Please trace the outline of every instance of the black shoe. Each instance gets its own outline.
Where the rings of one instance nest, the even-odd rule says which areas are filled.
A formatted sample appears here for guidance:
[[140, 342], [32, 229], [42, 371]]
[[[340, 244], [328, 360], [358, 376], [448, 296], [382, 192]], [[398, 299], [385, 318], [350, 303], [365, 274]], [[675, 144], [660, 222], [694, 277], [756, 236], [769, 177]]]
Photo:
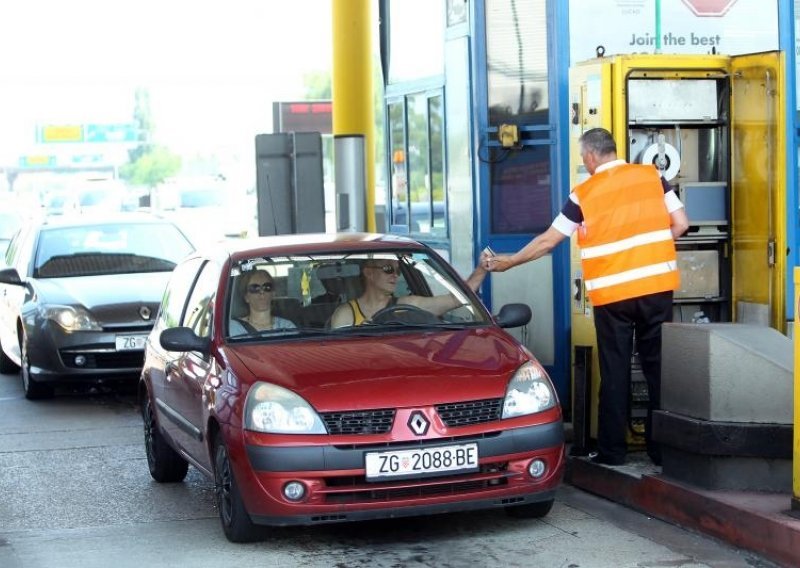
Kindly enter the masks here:
[[615, 457], [609, 456], [602, 454], [593, 452], [593, 453], [589, 455], [589, 460], [593, 463], [615, 466], [624, 465], [626, 460], [625, 461], [625, 457]]

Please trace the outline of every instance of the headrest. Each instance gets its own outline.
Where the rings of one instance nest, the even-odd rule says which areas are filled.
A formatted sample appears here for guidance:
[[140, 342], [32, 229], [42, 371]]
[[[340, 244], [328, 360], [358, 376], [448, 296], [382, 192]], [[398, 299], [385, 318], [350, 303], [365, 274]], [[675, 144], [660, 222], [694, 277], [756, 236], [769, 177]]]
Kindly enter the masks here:
[[330, 279], [356, 277], [360, 275], [360, 265], [353, 263], [338, 263], [334, 264], [327, 264], [316, 267], [316, 275], [320, 280]]

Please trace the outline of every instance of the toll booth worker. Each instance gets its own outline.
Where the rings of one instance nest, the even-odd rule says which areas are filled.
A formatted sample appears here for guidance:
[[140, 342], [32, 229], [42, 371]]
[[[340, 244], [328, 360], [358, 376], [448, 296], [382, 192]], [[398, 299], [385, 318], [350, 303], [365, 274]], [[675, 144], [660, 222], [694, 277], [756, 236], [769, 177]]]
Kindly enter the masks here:
[[680, 285], [674, 240], [688, 230], [688, 221], [682, 203], [652, 165], [629, 164], [617, 158], [615, 141], [606, 129], [595, 128], [585, 132], [579, 139], [582, 160], [591, 177], [573, 189], [560, 213], [547, 230], [513, 255], [497, 255], [485, 261], [488, 271], [503, 271], [547, 254], [560, 242], [577, 230], [586, 289], [593, 306], [601, 375], [599, 397], [597, 453], [590, 456], [594, 462], [618, 466], [625, 462], [627, 451], [626, 439], [631, 361], [634, 337], [642, 368], [648, 384], [649, 404], [645, 428], [648, 455], [656, 465], [661, 461], [660, 449], [651, 439], [652, 411], [660, 407], [661, 343], [661, 323], [671, 320], [673, 293]]

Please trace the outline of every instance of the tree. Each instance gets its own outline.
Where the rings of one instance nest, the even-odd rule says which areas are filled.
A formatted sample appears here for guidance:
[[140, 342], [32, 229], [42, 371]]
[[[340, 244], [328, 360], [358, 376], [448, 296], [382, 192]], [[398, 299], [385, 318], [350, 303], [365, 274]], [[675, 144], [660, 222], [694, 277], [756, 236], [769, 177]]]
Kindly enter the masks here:
[[138, 88], [135, 92], [134, 120], [137, 126], [139, 145], [129, 150], [129, 162], [120, 168], [120, 177], [133, 185], [142, 185], [153, 188], [168, 178], [175, 175], [181, 168], [181, 158], [162, 146], [157, 146], [152, 143], [154, 131], [154, 125], [150, 105], [150, 97], [148, 89]]
[[304, 74], [303, 81], [305, 89], [305, 97], [309, 100], [330, 100], [332, 97], [332, 84], [330, 72], [318, 71]]
[[152, 188], [161, 183], [166, 179], [175, 175], [181, 168], [181, 158], [162, 146], [152, 146], [148, 145], [145, 151], [138, 158], [121, 167], [120, 176], [131, 184], [145, 186]]

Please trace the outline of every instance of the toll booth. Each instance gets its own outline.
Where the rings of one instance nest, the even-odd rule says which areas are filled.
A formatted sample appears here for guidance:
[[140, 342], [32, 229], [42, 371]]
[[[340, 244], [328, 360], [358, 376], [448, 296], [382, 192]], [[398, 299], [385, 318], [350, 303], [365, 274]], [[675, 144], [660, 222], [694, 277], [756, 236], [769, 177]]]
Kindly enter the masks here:
[[[786, 167], [784, 54], [780, 51], [737, 56], [644, 54], [600, 57], [574, 65], [570, 71], [570, 174], [572, 187], [588, 177], [579, 154], [578, 137], [592, 127], [608, 128], [616, 142], [619, 156], [631, 163], [653, 163], [682, 200], [690, 222], [690, 230], [677, 241], [681, 285], [674, 295], [673, 321], [698, 323], [737, 322], [768, 326], [786, 334], [787, 194]], [[588, 447], [590, 439], [596, 437], [599, 369], [592, 309], [586, 293], [575, 236], [571, 245], [571, 331], [573, 355], [573, 414], [577, 448]], [[628, 444], [642, 443], [647, 403], [646, 382], [633, 355]]]

